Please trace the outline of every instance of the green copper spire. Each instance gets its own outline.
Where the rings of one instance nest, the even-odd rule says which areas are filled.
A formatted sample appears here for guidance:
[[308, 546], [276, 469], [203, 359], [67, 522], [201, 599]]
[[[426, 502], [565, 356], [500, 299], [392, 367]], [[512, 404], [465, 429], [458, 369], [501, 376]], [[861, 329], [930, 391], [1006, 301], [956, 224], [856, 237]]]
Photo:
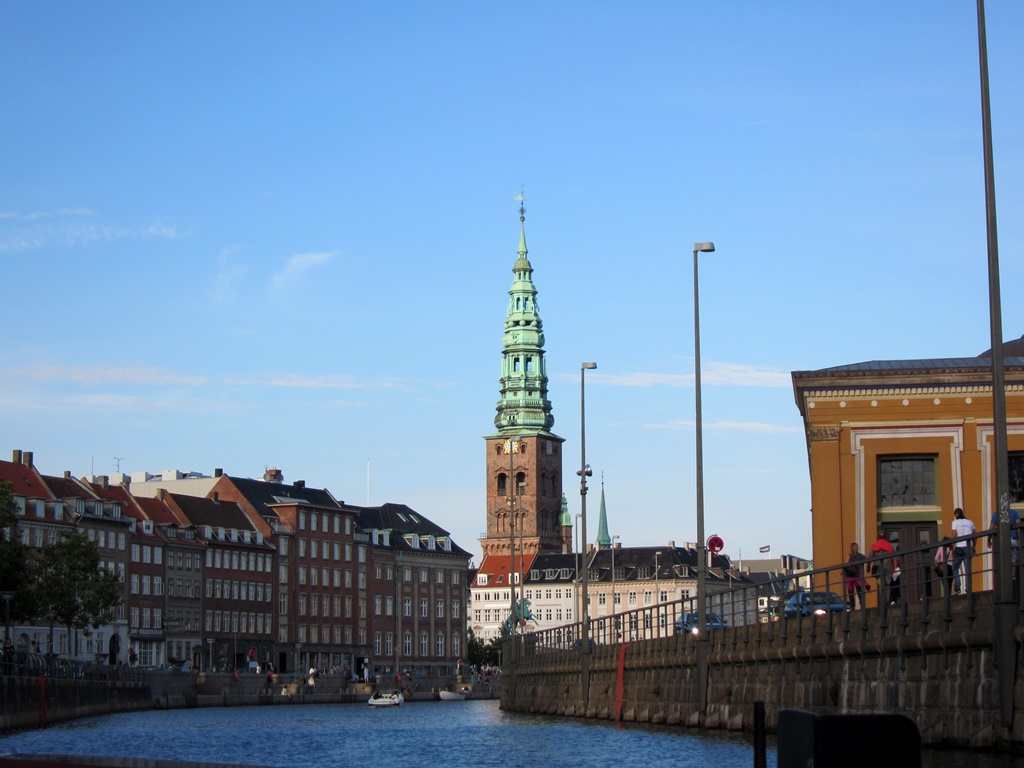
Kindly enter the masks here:
[[521, 227], [517, 260], [513, 268], [514, 278], [509, 294], [510, 298], [504, 327], [502, 369], [500, 381], [500, 397], [494, 422], [501, 435], [538, 434], [549, 435], [554, 422], [547, 390], [548, 380], [544, 355], [544, 335], [536, 298], [537, 292], [532, 280], [532, 266], [529, 261], [525, 238], [525, 208], [521, 205], [519, 210]]
[[598, 530], [596, 542], [601, 549], [609, 548], [612, 544], [612, 540], [609, 533], [608, 526], [606, 506], [604, 484], [602, 480]]
[[563, 492], [561, 499], [561, 510], [559, 520], [559, 526], [566, 527], [573, 528], [573, 519], [569, 512], [567, 498]]

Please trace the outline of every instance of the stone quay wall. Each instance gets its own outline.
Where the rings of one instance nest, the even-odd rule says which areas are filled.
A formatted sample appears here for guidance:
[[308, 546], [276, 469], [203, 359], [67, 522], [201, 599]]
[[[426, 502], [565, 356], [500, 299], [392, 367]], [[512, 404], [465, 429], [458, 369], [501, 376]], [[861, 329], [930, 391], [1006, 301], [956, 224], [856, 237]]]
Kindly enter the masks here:
[[89, 716], [146, 709], [153, 707], [149, 685], [135, 682], [107, 681], [3, 675], [0, 678], [0, 733], [43, 726], [52, 723]]
[[[141, 672], [132, 670], [132, 681], [68, 679], [6, 674], [0, 675], [0, 733], [39, 727], [52, 723], [84, 717], [139, 710], [207, 707], [347, 703], [365, 703], [375, 688], [374, 684], [354, 683], [337, 676], [317, 677], [315, 688], [309, 689], [302, 675], [275, 675], [271, 683], [262, 675], [243, 674], [236, 680], [231, 673]], [[479, 699], [499, 698], [500, 681], [458, 683], [470, 691], [470, 698]], [[411, 701], [433, 701], [439, 698], [436, 687], [432, 687], [427, 682], [415, 683], [407, 698]]]
[[[818, 714], [901, 713], [916, 721], [924, 743], [976, 747], [1024, 744], [1024, 691], [1021, 684], [1020, 626], [1013, 631], [1014, 668], [998, 670], [995, 654], [994, 609], [991, 592], [932, 599], [887, 610], [876, 608], [714, 630], [709, 634], [707, 712], [699, 713], [696, 686], [696, 639], [688, 634], [592, 647], [589, 662], [589, 706], [583, 707], [582, 666], [587, 662], [580, 649], [544, 648], [544, 638], [520, 637], [506, 641], [501, 702], [509, 711], [733, 730], [754, 730], [754, 702], [764, 701], [767, 727], [773, 732], [781, 709], [800, 709]], [[1010, 726], [1001, 721], [999, 691], [1003, 678], [1013, 686], [1014, 714]]]

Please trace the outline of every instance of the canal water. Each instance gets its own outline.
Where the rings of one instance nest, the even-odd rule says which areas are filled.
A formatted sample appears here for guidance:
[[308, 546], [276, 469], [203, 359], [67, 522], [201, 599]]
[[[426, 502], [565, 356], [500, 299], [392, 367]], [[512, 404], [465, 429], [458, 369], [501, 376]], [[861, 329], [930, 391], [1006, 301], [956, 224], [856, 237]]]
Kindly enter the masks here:
[[[441, 764], [485, 768], [537, 762], [551, 768], [621, 764], [655, 768], [684, 765], [747, 768], [753, 766], [752, 740], [742, 734], [698, 731], [684, 728], [621, 725], [600, 721], [504, 713], [493, 701], [414, 702], [397, 709], [374, 709], [361, 704], [307, 705], [154, 711], [90, 718], [0, 737], [0, 754], [33, 753], [128, 757], [289, 768], [360, 767], [377, 764], [395, 768], [413, 768]], [[1015, 763], [1007, 756], [926, 750], [924, 765], [929, 768], [1006, 768]], [[774, 742], [769, 739], [768, 768], [777, 766]], [[870, 749], [864, 744], [866, 763], [871, 761]]]

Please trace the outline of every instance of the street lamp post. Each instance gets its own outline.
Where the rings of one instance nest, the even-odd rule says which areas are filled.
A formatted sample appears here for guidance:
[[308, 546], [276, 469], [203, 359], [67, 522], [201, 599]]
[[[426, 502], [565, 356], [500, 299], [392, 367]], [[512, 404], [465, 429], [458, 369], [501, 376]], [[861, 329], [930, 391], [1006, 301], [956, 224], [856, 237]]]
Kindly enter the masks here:
[[47, 656], [52, 658], [54, 656], [53, 647], [53, 634], [54, 620], [56, 613], [53, 609], [49, 609], [46, 613], [49, 623], [48, 650]]
[[2, 599], [4, 604], [4, 615], [5, 639], [10, 638], [10, 604], [15, 595], [15, 591], [2, 591], [0, 594], [0, 599]]
[[619, 535], [613, 535], [611, 545], [611, 613], [613, 617], [613, 624], [616, 634], [616, 640], [621, 640], [621, 628], [620, 619], [616, 616], [617, 612], [617, 608], [615, 584], [616, 575], [615, 570], [615, 559], [616, 541], [620, 538]]
[[659, 569], [660, 551], [656, 551], [655, 556], [655, 574], [654, 572], [655, 582], [654, 598], [655, 614], [654, 619], [657, 625], [655, 637], [661, 637], [660, 624], [660, 601], [659, 578]]
[[698, 253], [716, 251], [713, 242], [694, 243], [693, 254], [694, 301], [694, 332], [696, 436], [696, 503], [697, 525], [697, 625], [697, 664], [698, 710], [701, 718], [706, 714], [708, 671], [707, 657], [708, 651], [708, 639], [706, 629], [706, 588], [707, 554], [705, 546], [704, 519], [701, 385], [699, 306]]
[[587, 554], [586, 511], [587, 477], [592, 476], [592, 471], [586, 462], [585, 427], [585, 371], [597, 369], [597, 362], [581, 362], [581, 468], [577, 473], [580, 477], [581, 509], [581, 575], [582, 605], [581, 620], [582, 624], [581, 639], [581, 665], [583, 700], [584, 711], [589, 707], [589, 678], [590, 646]]
[[615, 580], [616, 576], [615, 569], [615, 558], [616, 542], [620, 539], [620, 535], [613, 535], [611, 538], [611, 580], [612, 602], [612, 614], [616, 613], [617, 603], [615, 597]]

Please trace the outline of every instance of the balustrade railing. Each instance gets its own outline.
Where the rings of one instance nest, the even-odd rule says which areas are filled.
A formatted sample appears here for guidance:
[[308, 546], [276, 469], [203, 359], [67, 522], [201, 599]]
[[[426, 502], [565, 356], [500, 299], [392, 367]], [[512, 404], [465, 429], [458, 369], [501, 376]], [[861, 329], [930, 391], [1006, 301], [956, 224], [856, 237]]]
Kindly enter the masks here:
[[[916, 605], [926, 626], [948, 630], [955, 614], [962, 612], [973, 626], [975, 592], [992, 590], [996, 566], [994, 530], [934, 543], [899, 548], [891, 554], [868, 554], [855, 564], [842, 563], [751, 584], [744, 580], [733, 587], [717, 587], [707, 595], [707, 615], [703, 623], [696, 614], [696, 596], [589, 619], [591, 648], [675, 636], [693, 637], [706, 631], [715, 648], [726, 650], [752, 647], [760, 639], [764, 625], [782, 621], [781, 639], [814, 642], [866, 637], [868, 629], [876, 625], [882, 636], [904, 632], [910, 607]], [[526, 656], [557, 650], [580, 651], [583, 626], [578, 622], [510, 637]], [[1012, 528], [1014, 583], [1018, 611], [1024, 612], [1024, 601], [1016, 579], [1018, 558], [1024, 558], [1024, 525]]]

